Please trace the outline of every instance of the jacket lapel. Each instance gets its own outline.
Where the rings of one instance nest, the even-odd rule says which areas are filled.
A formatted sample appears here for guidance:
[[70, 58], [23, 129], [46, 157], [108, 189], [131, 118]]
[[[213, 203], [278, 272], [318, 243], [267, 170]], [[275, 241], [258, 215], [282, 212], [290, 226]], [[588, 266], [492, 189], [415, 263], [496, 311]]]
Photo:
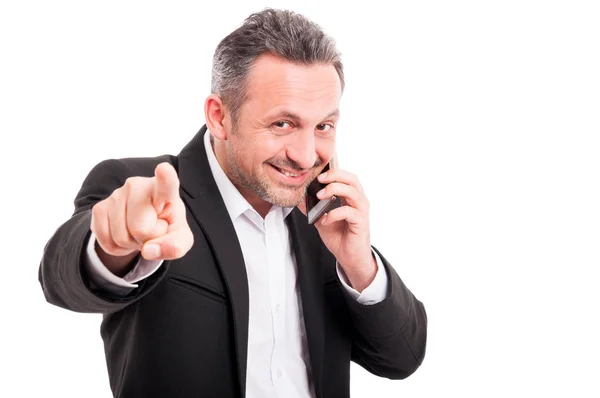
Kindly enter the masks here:
[[286, 219], [289, 228], [297, 266], [302, 306], [313, 379], [317, 396], [321, 397], [322, 373], [324, 346], [324, 310], [323, 306], [324, 296], [322, 245], [320, 237], [315, 227], [308, 224], [306, 217], [296, 207]]
[[242, 252], [235, 230], [220, 193], [212, 175], [206, 154], [203, 137], [207, 129], [205, 125], [193, 139], [181, 152], [178, 157], [179, 176], [183, 200], [187, 203], [191, 212], [206, 235], [212, 247], [223, 277], [229, 296], [233, 321], [239, 383], [241, 397], [245, 396], [247, 358], [249, 301], [247, 275]]

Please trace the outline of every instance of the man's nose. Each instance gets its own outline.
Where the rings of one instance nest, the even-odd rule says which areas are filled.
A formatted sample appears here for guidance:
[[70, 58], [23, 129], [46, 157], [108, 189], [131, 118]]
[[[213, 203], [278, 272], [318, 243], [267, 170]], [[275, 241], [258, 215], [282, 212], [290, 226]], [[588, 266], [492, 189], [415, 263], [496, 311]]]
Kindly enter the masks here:
[[305, 170], [312, 168], [317, 160], [317, 156], [315, 150], [315, 144], [314, 133], [311, 131], [303, 131], [294, 137], [294, 140], [288, 148], [287, 155], [290, 159], [294, 161]]

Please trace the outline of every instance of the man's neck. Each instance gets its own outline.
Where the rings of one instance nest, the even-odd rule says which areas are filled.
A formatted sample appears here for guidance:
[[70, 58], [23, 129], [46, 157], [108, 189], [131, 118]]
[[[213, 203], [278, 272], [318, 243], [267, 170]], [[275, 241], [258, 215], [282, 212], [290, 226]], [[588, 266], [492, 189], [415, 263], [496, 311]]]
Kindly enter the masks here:
[[242, 195], [260, 216], [264, 219], [273, 206], [271, 203], [265, 201], [259, 197], [253, 192], [243, 188], [233, 182], [234, 185]]

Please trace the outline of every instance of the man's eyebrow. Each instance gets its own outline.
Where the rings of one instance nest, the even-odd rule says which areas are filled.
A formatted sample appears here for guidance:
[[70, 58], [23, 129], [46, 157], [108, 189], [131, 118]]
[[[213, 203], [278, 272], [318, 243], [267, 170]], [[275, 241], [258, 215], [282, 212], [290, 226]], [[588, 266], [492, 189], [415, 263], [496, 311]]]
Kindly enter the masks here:
[[339, 109], [335, 109], [335, 110], [328, 114], [324, 119], [329, 119], [327, 118], [335, 117], [339, 116], [340, 112], [339, 113]]
[[[285, 109], [282, 109], [274, 116], [279, 117], [283, 117], [294, 120], [295, 121], [300, 121], [302, 120], [300, 116], [292, 112]], [[333, 117], [339, 116], [340, 112], [339, 113], [339, 109], [335, 109], [335, 110], [331, 112], [326, 116], [322, 120], [327, 119]]]
[[296, 114], [287, 110], [284, 109], [280, 111], [274, 116], [278, 117], [282, 117], [294, 120], [295, 121], [299, 121], [301, 120], [300, 116], [299, 116]]

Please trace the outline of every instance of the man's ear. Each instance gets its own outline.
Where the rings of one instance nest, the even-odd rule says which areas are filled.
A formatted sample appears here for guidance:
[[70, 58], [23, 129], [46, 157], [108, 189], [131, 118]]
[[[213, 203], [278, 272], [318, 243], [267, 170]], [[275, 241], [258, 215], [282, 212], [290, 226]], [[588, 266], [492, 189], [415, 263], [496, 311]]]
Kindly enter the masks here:
[[224, 104], [221, 98], [215, 94], [211, 94], [206, 98], [204, 106], [205, 118], [208, 130], [219, 140], [225, 140], [228, 138], [228, 134], [231, 130], [231, 113], [227, 107]]

